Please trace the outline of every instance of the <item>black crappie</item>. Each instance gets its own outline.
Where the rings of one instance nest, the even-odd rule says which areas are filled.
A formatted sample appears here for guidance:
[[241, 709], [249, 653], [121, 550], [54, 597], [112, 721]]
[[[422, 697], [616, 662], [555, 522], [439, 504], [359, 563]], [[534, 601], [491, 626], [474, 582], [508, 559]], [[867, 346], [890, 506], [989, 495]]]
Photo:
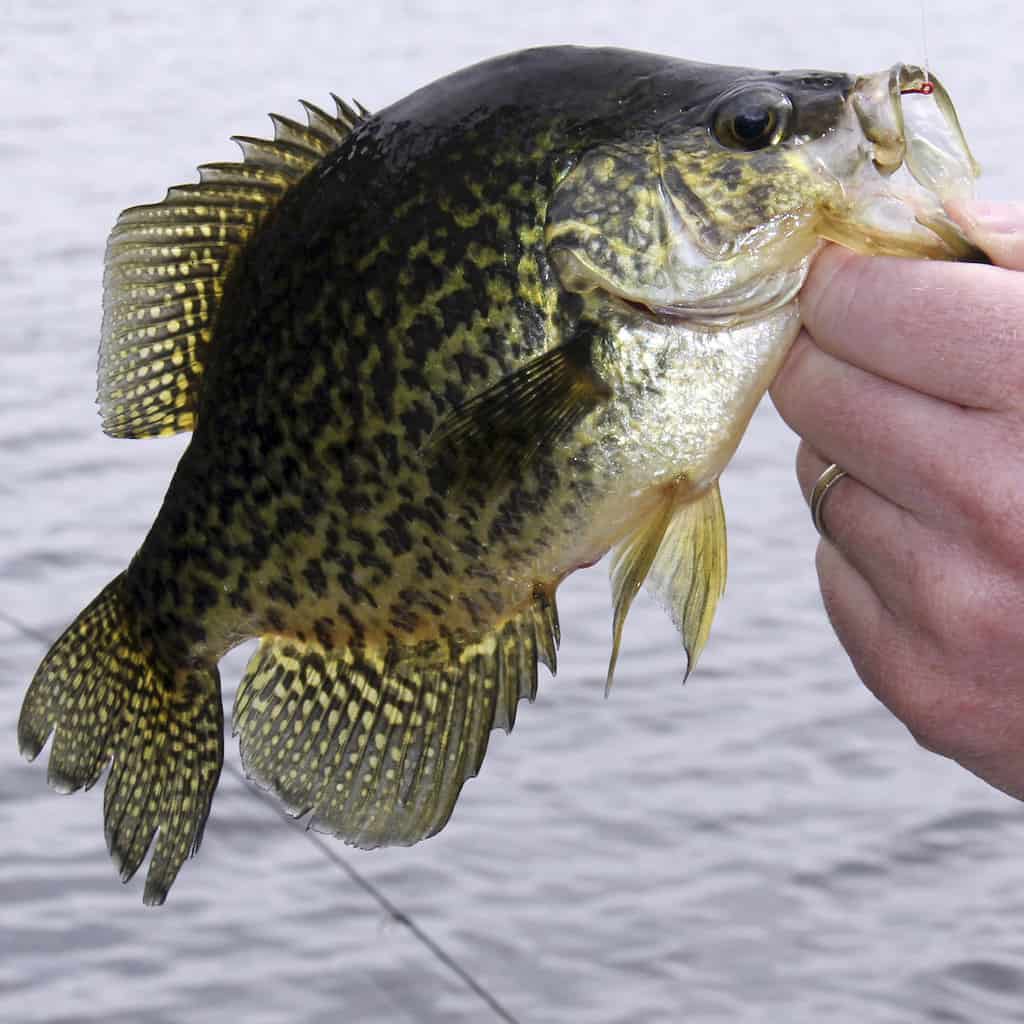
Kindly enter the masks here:
[[19, 723], [19, 743], [31, 759], [54, 733], [48, 778], [64, 791], [92, 785], [111, 762], [104, 809], [108, 845], [127, 881], [156, 839], [144, 899], [162, 903], [184, 859], [198, 847], [223, 759], [223, 720], [217, 660], [245, 638], [262, 638], [239, 689], [233, 718], [247, 772], [321, 827], [359, 846], [415, 842], [445, 825], [464, 780], [478, 771], [492, 727], [511, 728], [518, 699], [535, 695], [538, 658], [554, 670], [558, 631], [554, 592], [564, 576], [615, 548], [612, 670], [627, 607], [645, 578], [681, 627], [689, 669], [704, 645], [725, 576], [725, 532], [717, 479], [800, 325], [796, 295], [822, 238], [868, 251], [947, 259], [981, 259], [942, 212], [941, 197], [968, 188], [975, 168], [941, 86], [916, 125], [902, 94], [923, 89], [922, 73], [908, 66], [865, 78], [815, 72], [773, 73], [696, 64], [648, 54], [558, 47], [503, 56], [436, 82], [375, 115], [339, 103], [335, 116], [306, 104], [308, 125], [274, 116], [275, 141], [241, 139], [244, 162], [203, 166], [200, 184], [172, 188], [162, 203], [124, 211], [108, 242], [98, 390], [105, 431], [121, 438], [194, 431], [154, 526], [139, 552], [51, 648], [30, 686]]

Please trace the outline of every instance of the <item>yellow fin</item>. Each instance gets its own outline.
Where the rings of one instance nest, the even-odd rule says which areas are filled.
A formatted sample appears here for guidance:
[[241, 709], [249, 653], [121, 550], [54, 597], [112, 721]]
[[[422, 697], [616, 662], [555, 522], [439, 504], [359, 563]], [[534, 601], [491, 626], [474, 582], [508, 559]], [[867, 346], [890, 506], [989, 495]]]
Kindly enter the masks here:
[[724, 591], [727, 573], [727, 549], [725, 517], [717, 481], [700, 498], [677, 507], [666, 532], [646, 583], [648, 590], [668, 611], [681, 634], [688, 661], [686, 677], [692, 672], [707, 641], [718, 602]]
[[518, 700], [536, 695], [538, 655], [549, 654], [558, 640], [552, 602], [534, 602], [524, 613], [473, 644], [462, 646], [440, 642], [390, 654], [368, 650], [330, 651], [284, 638], [264, 637], [246, 672], [236, 699], [233, 720], [247, 774], [279, 795], [294, 815], [313, 811], [312, 826], [362, 848], [412, 844], [440, 830], [449, 819], [464, 781], [478, 773], [492, 727], [511, 728]]
[[144, 437], [170, 434], [194, 429], [199, 385], [213, 334], [213, 325], [229, 269], [249, 238], [282, 196], [337, 146], [364, 116], [336, 98], [336, 117], [304, 102], [308, 125], [273, 114], [274, 140], [234, 137], [243, 152], [242, 162], [201, 165], [199, 183], [172, 187], [162, 202], [124, 210], [109, 236], [105, 258], [103, 316], [98, 377], [98, 399], [105, 432], [114, 437]]
[[92, 787], [112, 761], [104, 792], [104, 814], [107, 845], [125, 883], [130, 879], [154, 844], [143, 900], [152, 906], [163, 903], [183, 861], [198, 850], [221, 768], [223, 745], [223, 720], [218, 673], [215, 665], [176, 670], [162, 662], [135, 623], [122, 575], [113, 580], [54, 644], [37, 671], [22, 706], [17, 730], [22, 754], [33, 760], [53, 733], [48, 772], [49, 783], [61, 793]]
[[687, 657], [686, 677], [692, 671], [707, 640], [718, 601], [724, 590], [727, 571], [727, 548], [724, 512], [717, 482], [695, 500], [682, 496], [681, 488], [666, 490], [664, 498], [633, 533], [622, 542], [614, 553], [611, 568], [614, 603], [613, 644], [606, 684], [606, 695], [611, 686], [626, 616], [636, 594], [645, 580], [649, 591], [665, 606], [681, 633]]
[[625, 620], [634, 599], [650, 570], [672, 513], [674, 492], [669, 492], [637, 529], [621, 543], [614, 551], [610, 568], [614, 606], [613, 629], [613, 642], [606, 679], [605, 696], [610, 692], [618, 657]]

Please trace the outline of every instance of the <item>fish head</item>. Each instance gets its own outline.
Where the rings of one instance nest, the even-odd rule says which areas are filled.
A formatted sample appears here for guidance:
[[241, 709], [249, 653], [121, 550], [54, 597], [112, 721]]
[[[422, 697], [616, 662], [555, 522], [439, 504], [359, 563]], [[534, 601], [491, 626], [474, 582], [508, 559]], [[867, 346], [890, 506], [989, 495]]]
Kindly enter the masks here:
[[672, 70], [645, 80], [630, 97], [619, 98], [624, 116], [604, 122], [607, 134], [581, 150], [555, 185], [548, 211], [546, 242], [564, 288], [576, 292], [598, 291], [656, 314], [723, 326], [758, 318], [792, 300], [803, 281], [810, 259], [823, 240], [834, 240], [860, 252], [952, 260], [985, 260], [945, 213], [944, 201], [969, 196], [978, 167], [970, 153], [949, 96], [936, 78], [906, 64], [864, 77], [814, 71], [772, 72], [709, 67], [705, 83], [690, 64], [674, 95]]

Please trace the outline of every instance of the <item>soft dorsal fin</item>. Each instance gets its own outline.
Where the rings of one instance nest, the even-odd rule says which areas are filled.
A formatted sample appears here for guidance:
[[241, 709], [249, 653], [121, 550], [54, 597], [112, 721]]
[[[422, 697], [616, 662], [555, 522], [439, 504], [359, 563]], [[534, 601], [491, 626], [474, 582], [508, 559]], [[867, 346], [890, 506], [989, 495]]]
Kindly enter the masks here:
[[213, 326], [228, 270], [259, 224], [287, 191], [333, 150], [368, 113], [357, 103], [358, 111], [334, 96], [337, 112], [334, 116], [303, 100], [307, 125], [273, 114], [274, 140], [234, 137], [244, 154], [241, 162], [211, 163], [199, 167], [200, 182], [172, 187], [162, 202], [129, 208], [121, 214], [109, 237], [105, 259], [103, 317], [98, 376], [98, 399], [105, 432], [114, 437], [150, 437], [194, 429], [199, 385], [213, 333]]

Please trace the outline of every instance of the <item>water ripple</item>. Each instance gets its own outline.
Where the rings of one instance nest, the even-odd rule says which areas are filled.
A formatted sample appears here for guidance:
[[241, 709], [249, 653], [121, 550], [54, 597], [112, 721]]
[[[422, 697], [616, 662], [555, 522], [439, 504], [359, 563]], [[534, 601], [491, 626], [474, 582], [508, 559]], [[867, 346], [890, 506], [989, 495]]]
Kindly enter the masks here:
[[[510, 5], [387, 2], [361, 6], [356, 18], [329, 4], [143, 3], [126, 6], [34, 4], [0, 14], [0, 94], [4, 95], [0, 350], [0, 611], [0, 834], [0, 1020], [53, 1024], [201, 1022], [477, 1022], [491, 1018], [481, 1000], [234, 774], [224, 774], [199, 860], [186, 865], [164, 910], [142, 908], [139, 880], [120, 888], [103, 849], [100, 788], [63, 799], [46, 791], [41, 766], [20, 762], [13, 744], [19, 700], [43, 650], [7, 617], [54, 635], [127, 560], [151, 523], [184, 440], [120, 443], [101, 436], [93, 400], [103, 240], [120, 207], [157, 198], [201, 161], [234, 158], [227, 134], [266, 132], [264, 109], [294, 110], [293, 96], [323, 97], [331, 89], [382, 105], [454, 67], [505, 49], [547, 41], [603, 41], [727, 62], [800, 66], [831, 61], [856, 71], [914, 58], [917, 13], [872, 0], [844, 9], [789, 0], [682, 7], [659, 0], [637, 13], [609, 0], [568, 7], [532, 0]], [[1024, 1020], [1022, 810], [952, 764], [922, 752], [857, 683], [828, 629], [814, 580], [812, 531], [791, 470], [796, 440], [765, 405], [723, 483], [731, 541], [731, 582], [699, 672], [683, 688], [680, 642], [655, 604], [637, 600], [611, 699], [601, 696], [611, 633], [606, 568], [574, 576], [561, 595], [564, 637], [559, 678], [543, 678], [537, 704], [522, 709], [513, 736], [495, 736], [481, 776], [468, 784], [453, 821], [441, 835], [411, 850], [339, 851], [524, 1022], [570, 1022], [964, 1022]], [[983, 164], [989, 195], [1016, 191], [1023, 137], [1016, 106], [992, 100], [1017, 94], [1012, 5], [986, 4], [970, 13], [952, 0], [932, 0], [933, 50]], [[228, 704], [248, 652], [238, 651], [222, 667]]]

